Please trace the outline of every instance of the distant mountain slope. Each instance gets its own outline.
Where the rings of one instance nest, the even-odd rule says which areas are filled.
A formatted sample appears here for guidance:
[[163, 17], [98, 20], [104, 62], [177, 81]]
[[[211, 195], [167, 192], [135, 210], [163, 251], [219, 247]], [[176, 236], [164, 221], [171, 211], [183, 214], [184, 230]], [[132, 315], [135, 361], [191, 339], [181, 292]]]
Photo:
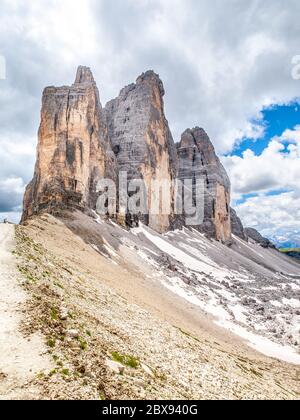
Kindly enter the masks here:
[[282, 248], [281, 247], [280, 252], [296, 259], [299, 259], [300, 261], [300, 248]]

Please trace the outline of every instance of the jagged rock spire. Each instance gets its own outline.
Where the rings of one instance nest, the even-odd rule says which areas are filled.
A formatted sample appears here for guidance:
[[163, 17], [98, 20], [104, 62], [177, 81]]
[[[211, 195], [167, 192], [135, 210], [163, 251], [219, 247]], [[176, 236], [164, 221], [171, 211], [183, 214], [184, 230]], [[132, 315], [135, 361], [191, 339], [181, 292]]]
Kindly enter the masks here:
[[90, 68], [85, 66], [79, 66], [77, 70], [75, 82], [75, 84], [91, 83], [95, 83], [95, 81], [92, 72]]
[[[106, 106], [108, 121], [109, 135], [113, 150], [115, 151], [120, 171], [126, 171], [129, 180], [142, 178], [145, 182], [146, 187], [150, 192], [153, 181], [169, 181], [171, 186], [176, 170], [176, 148], [165, 116], [163, 99], [164, 91], [163, 84], [159, 77], [153, 70], [144, 73], [137, 78], [136, 83], [132, 84], [121, 90], [119, 97], [109, 102]], [[171, 227], [171, 216], [162, 212], [153, 215], [153, 203], [149, 194], [147, 203], [149, 215], [144, 218], [143, 222], [159, 232], [164, 232]], [[127, 215], [127, 219], [131, 219], [131, 215]], [[133, 217], [133, 223], [137, 222]]]
[[138, 85], [144, 82], [148, 82], [158, 86], [160, 93], [162, 97], [165, 95], [165, 91], [162, 80], [160, 78], [158, 74], [156, 74], [153, 70], [149, 70], [143, 73], [137, 78], [136, 83]]
[[70, 87], [51, 87], [44, 90], [42, 102], [41, 119], [37, 152], [37, 159], [33, 181], [28, 185], [24, 198], [23, 220], [34, 214], [59, 208], [81, 208], [94, 207], [96, 199], [95, 191], [97, 182], [100, 178], [107, 177], [115, 178], [115, 161], [108, 138], [104, 115], [99, 99], [99, 94], [91, 70], [87, 67], [80, 66], [77, 71], [75, 83]]
[[179, 162], [179, 167], [178, 178], [183, 182], [186, 180], [203, 180], [204, 184], [204, 221], [197, 228], [211, 237], [215, 237], [219, 240], [225, 243], [231, 240], [230, 207], [230, 182], [227, 174], [224, 168], [216, 154], [214, 147], [207, 134], [202, 128], [197, 127], [192, 129], [187, 129], [182, 135], [181, 140], [177, 147]]

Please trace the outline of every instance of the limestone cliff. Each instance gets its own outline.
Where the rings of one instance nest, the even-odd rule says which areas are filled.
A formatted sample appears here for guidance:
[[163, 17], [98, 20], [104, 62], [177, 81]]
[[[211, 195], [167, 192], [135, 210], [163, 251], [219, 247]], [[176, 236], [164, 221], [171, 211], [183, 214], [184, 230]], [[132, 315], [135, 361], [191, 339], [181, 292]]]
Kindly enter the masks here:
[[[177, 159], [176, 150], [164, 111], [163, 97], [165, 93], [163, 85], [158, 75], [152, 71], [148, 71], [140, 76], [137, 81], [121, 90], [119, 97], [108, 103], [106, 109], [111, 144], [117, 159], [119, 170], [127, 172], [128, 180], [137, 179], [143, 179], [148, 190], [147, 205], [148, 215], [139, 215], [141, 219], [151, 227], [159, 232], [164, 232], [169, 229], [172, 217], [172, 208], [169, 216], [160, 205], [157, 212], [154, 208], [153, 198], [150, 193], [154, 183], [163, 181], [170, 185], [169, 192], [169, 198], [164, 197], [172, 207], [172, 200], [173, 192], [171, 184], [176, 174]], [[127, 213], [127, 224], [131, 224], [137, 219]], [[121, 218], [123, 209], [119, 209], [120, 213]]]
[[240, 218], [238, 216], [236, 212], [233, 208], [230, 208], [231, 218], [231, 225], [232, 233], [242, 239], [246, 241], [247, 241], [247, 235], [244, 228]]
[[[196, 228], [225, 243], [231, 240], [230, 205], [230, 182], [209, 138], [203, 129], [197, 128], [187, 131], [182, 135], [181, 142], [175, 146], [164, 111], [164, 88], [159, 76], [152, 71], [144, 73], [132, 84], [122, 89], [119, 96], [102, 108], [97, 87], [90, 69], [86, 67], [79, 67], [74, 84], [70, 87], [47, 87], [43, 94], [36, 167], [33, 179], [27, 188], [24, 199], [23, 222], [32, 215], [45, 211], [50, 212], [57, 209], [95, 209], [97, 200], [96, 185], [101, 178], [108, 178], [118, 182], [123, 171], [127, 174], [126, 188], [131, 180], [136, 179], [143, 180], [147, 189], [145, 197], [146, 211], [135, 215], [128, 208], [127, 203], [119, 205], [120, 191], [117, 187], [116, 208], [116, 216], [119, 223], [133, 227], [140, 220], [160, 233], [186, 225], [184, 215], [178, 215], [175, 209], [176, 197], [175, 180], [192, 179], [193, 182], [199, 178], [204, 181], [204, 220]], [[153, 198], [155, 194], [159, 197], [158, 204]], [[128, 195], [138, 192], [139, 186]]]
[[224, 243], [231, 240], [230, 205], [230, 182], [226, 172], [215, 152], [215, 150], [208, 136], [204, 130], [198, 127], [193, 129], [189, 129], [184, 132], [177, 148], [178, 152], [179, 166], [178, 178], [182, 181], [189, 179], [195, 180], [202, 179], [204, 183], [204, 219], [202, 224], [196, 227], [210, 237], [214, 237]]
[[114, 155], [111, 149], [105, 121], [97, 87], [90, 69], [85, 67], [78, 67], [75, 83], [70, 87], [49, 87], [44, 90], [42, 102], [41, 119], [37, 152], [37, 159], [33, 181], [27, 187], [24, 199], [24, 205], [23, 220], [41, 211], [59, 207], [64, 208], [77, 207], [82, 208], [95, 206], [96, 196], [96, 182], [103, 176], [116, 178], [116, 164]]
[[250, 241], [253, 241], [258, 244], [264, 248], [271, 248], [275, 249], [276, 247], [270, 240], [262, 236], [256, 229], [252, 228], [245, 228], [245, 232], [247, 236]]

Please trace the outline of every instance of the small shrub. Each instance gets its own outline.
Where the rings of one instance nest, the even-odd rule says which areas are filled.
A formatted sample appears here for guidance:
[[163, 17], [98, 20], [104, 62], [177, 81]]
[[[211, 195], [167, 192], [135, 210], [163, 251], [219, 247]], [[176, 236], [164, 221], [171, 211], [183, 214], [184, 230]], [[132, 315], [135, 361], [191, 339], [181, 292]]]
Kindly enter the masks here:
[[59, 317], [59, 315], [58, 310], [54, 307], [52, 307], [51, 310], [51, 319], [57, 321]]
[[61, 370], [61, 374], [64, 376], [69, 376], [70, 374], [69, 369], [64, 368], [64, 369]]
[[122, 355], [117, 352], [113, 352], [112, 354], [112, 358], [113, 360], [122, 364], [125, 366], [130, 367], [134, 369], [136, 369], [139, 367], [140, 363], [135, 357], [127, 355]]
[[87, 342], [83, 339], [80, 337], [78, 339], [80, 346], [81, 350], [85, 351], [86, 349], [87, 351], [88, 346]]
[[55, 339], [51, 338], [49, 338], [46, 343], [48, 347], [53, 348], [55, 347], [56, 343]]

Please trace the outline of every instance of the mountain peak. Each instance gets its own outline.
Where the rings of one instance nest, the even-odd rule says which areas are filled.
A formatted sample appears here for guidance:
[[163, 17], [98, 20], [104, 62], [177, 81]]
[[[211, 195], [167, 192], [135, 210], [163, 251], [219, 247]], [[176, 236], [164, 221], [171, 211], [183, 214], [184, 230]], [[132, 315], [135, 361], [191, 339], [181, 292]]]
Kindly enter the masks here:
[[90, 83], [95, 83], [95, 81], [92, 72], [90, 68], [85, 66], [79, 66], [77, 70], [75, 82], [75, 84]]
[[157, 84], [160, 90], [161, 96], [165, 96], [165, 92], [162, 80], [161, 80], [159, 75], [152, 70], [148, 70], [140, 75], [137, 79], [136, 81], [137, 85], [146, 82]]

